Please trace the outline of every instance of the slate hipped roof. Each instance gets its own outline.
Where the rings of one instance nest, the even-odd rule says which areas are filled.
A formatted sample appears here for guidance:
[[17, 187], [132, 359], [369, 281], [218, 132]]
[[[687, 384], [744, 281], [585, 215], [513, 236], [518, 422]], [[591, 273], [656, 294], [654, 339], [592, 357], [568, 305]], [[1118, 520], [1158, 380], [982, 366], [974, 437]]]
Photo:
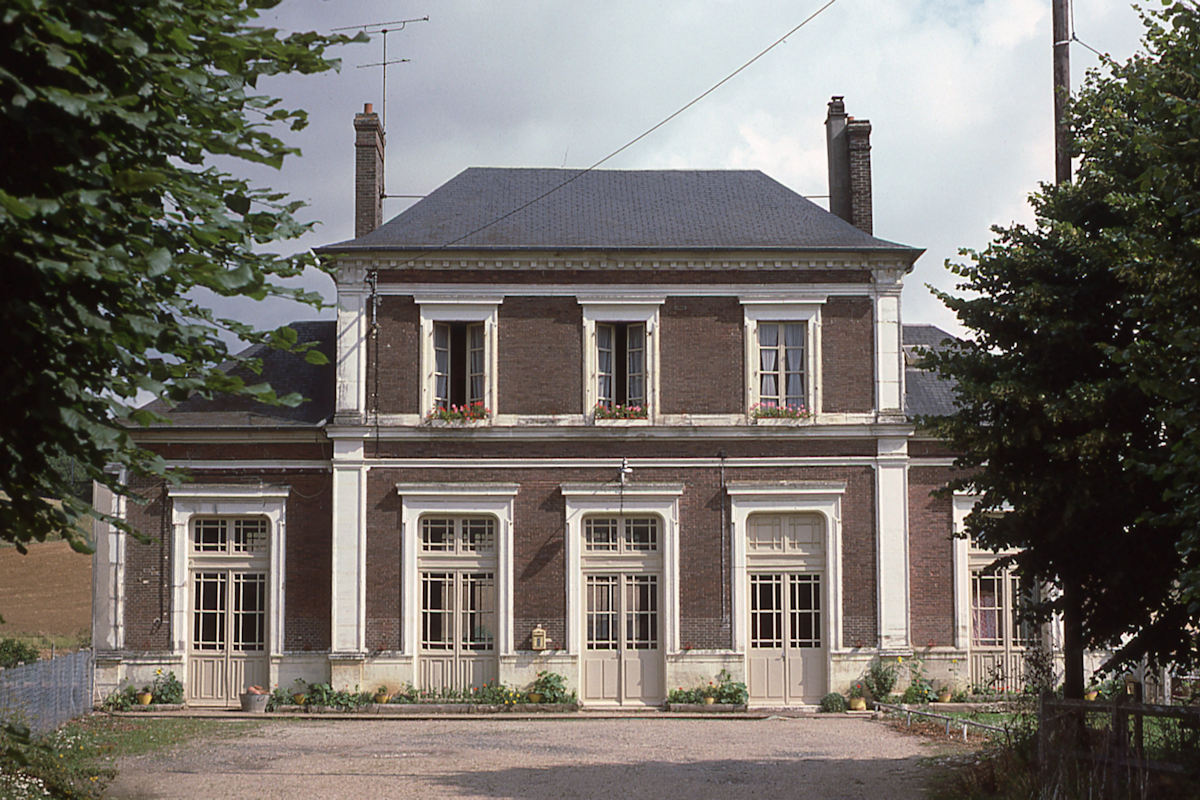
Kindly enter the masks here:
[[526, 168], [468, 168], [381, 227], [359, 238], [319, 248], [318, 252], [402, 249], [706, 249], [841, 250], [895, 252], [911, 262], [923, 251], [873, 237], [756, 170], [589, 170]]
[[933, 325], [925, 324], [904, 324], [903, 329], [903, 346], [905, 358], [905, 410], [909, 417], [944, 415], [952, 413], [955, 409], [954, 383], [932, 372], [915, 366], [916, 355], [915, 348], [937, 350], [945, 343], [955, 339], [951, 335]]
[[160, 400], [144, 406], [169, 418], [175, 427], [189, 428], [202, 427], [240, 428], [277, 427], [314, 427], [322, 425], [333, 413], [334, 408], [336, 323], [331, 321], [290, 322], [288, 326], [296, 330], [299, 344], [314, 343], [316, 349], [326, 356], [328, 364], [314, 365], [307, 362], [303, 356], [270, 348], [265, 345], [253, 345], [238, 354], [245, 357], [262, 359], [262, 374], [255, 374], [242, 367], [231, 367], [230, 372], [243, 378], [249, 384], [268, 382], [279, 397], [294, 392], [308, 399], [295, 407], [270, 406], [245, 397], [222, 395], [206, 398], [197, 394], [171, 408]]

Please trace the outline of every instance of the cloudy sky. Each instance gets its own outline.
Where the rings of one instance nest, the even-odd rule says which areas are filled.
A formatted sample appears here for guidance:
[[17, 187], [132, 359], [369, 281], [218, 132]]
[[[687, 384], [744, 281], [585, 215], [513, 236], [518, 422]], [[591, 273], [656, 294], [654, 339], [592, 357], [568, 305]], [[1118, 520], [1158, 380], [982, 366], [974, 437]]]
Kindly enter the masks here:
[[[989, 225], [1029, 219], [1025, 197], [1053, 174], [1050, 0], [840, 0], [741, 74], [654, 134], [605, 164], [605, 168], [759, 169], [803, 195], [827, 194], [823, 120], [830, 95], [844, 95], [848, 114], [871, 120], [875, 235], [928, 250], [905, 283], [904, 319], [961, 330], [925, 285], [949, 289], [955, 281], [943, 264], [963, 247], [981, 248], [989, 241]], [[387, 35], [388, 59], [410, 58], [387, 71], [387, 193], [424, 195], [469, 166], [588, 167], [706, 90], [822, 6], [826, 0], [673, 0], [669, 2], [552, 0], [355, 0], [286, 0], [262, 16], [265, 24], [285, 30], [317, 30], [429, 16]], [[382, 70], [359, 66], [382, 60], [382, 35], [374, 34], [371, 43], [342, 47], [340, 73], [273, 79], [259, 87], [310, 113], [310, 126], [288, 138], [304, 152], [279, 171], [245, 171], [256, 180], [311, 203], [306, 215], [322, 223], [296, 246], [308, 248], [352, 237], [352, 117], [367, 102], [382, 104]], [[1075, 36], [1090, 46], [1124, 60], [1139, 46], [1141, 23], [1125, 0], [1074, 0]], [[265, 326], [318, 313], [308, 310], [243, 305], [235, 312]], [[1079, 43], [1071, 46], [1073, 88], [1098, 59]], [[316, 273], [304, 283], [333, 298], [333, 281]], [[411, 200], [387, 200], [385, 219], [402, 212]]]

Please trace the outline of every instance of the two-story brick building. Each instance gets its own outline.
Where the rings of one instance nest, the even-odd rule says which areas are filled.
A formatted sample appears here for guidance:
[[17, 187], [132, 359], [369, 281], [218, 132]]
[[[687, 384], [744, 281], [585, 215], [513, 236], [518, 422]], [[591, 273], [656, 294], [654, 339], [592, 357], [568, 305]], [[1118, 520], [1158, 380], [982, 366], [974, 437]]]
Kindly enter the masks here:
[[[318, 250], [337, 271], [338, 321], [298, 324], [300, 335], [329, 352], [333, 366], [315, 367], [294, 356], [267, 353], [265, 375], [282, 390], [300, 390], [313, 400], [293, 411], [197, 397], [168, 412], [174, 424], [139, 433], [140, 440], [195, 476], [184, 486], [139, 485], [145, 506], [102, 497], [151, 538], [144, 544], [109, 530], [97, 543], [95, 644], [103, 690], [168, 665], [185, 678], [189, 703], [226, 705], [246, 683], [288, 684], [296, 676], [343, 685], [467, 686], [491, 679], [523, 685], [541, 668], [563, 672], [588, 706], [660, 704], [668, 688], [712, 678], [722, 667], [747, 681], [755, 705], [807, 704], [853, 681], [872, 657], [921, 651], [940, 675], [972, 649], [971, 583], [966, 543], [949, 538], [964, 509], [929, 492], [944, 482], [952, 459], [909, 421], [913, 411], [941, 411], [949, 395], [932, 377], [906, 369], [899, 291], [921, 251], [872, 236], [869, 123], [848, 118], [838, 97], [827, 113], [831, 214], [758, 171], [467, 169], [387, 223], [382, 222], [383, 131], [370, 109], [356, 117], [356, 238]], [[934, 345], [941, 332], [916, 325], [909, 338]]]

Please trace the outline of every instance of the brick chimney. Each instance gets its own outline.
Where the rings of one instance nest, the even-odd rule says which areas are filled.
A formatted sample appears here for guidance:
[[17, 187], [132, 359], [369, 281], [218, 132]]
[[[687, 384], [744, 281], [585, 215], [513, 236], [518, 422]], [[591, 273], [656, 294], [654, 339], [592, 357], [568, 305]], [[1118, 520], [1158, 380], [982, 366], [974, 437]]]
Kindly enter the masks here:
[[378, 228], [382, 223], [382, 201], [384, 190], [384, 132], [378, 115], [374, 113], [371, 103], [365, 103], [363, 112], [356, 114], [354, 119], [355, 137], [355, 238], [360, 237]]
[[828, 105], [828, 114], [826, 119], [829, 190], [829, 211], [869, 234], [873, 233], [871, 169], [870, 162], [870, 122], [847, 116], [842, 96], [833, 96]]

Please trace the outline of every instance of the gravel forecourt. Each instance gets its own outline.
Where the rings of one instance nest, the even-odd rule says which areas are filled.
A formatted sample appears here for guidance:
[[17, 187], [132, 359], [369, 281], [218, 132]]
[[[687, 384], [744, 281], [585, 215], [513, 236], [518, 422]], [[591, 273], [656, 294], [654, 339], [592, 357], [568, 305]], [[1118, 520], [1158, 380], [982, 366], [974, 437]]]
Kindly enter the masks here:
[[107, 796], [119, 798], [441, 798], [653, 798], [659, 800], [714, 798], [921, 798], [928, 770], [920, 760], [930, 753], [921, 740], [865, 718], [834, 717], [698, 718], [596, 718], [584, 713], [566, 718], [471, 718], [351, 720], [300, 719], [272, 721], [248, 735], [227, 740], [204, 740], [169, 751], [122, 759]]

